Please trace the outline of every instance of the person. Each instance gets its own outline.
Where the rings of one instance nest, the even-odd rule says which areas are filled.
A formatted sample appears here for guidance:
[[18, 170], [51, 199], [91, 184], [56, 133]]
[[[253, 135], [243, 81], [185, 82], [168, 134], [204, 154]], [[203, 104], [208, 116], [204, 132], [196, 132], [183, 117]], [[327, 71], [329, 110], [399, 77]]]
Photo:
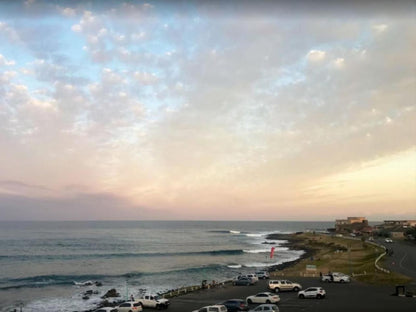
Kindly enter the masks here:
[[130, 299], [132, 301], [134, 301], [134, 297], [133, 294], [131, 294]]

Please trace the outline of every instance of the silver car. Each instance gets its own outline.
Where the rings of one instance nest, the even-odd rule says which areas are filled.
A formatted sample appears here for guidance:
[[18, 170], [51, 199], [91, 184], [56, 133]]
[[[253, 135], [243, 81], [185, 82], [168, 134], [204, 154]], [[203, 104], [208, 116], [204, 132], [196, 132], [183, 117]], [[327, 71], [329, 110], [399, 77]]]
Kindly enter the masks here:
[[298, 292], [298, 297], [302, 299], [307, 298], [316, 298], [320, 299], [325, 298], [326, 294], [325, 290], [323, 288], [319, 287], [310, 287], [306, 289]]
[[273, 304], [262, 304], [253, 309], [252, 309], [247, 312], [262, 312], [266, 311], [271, 312], [279, 312], [279, 309], [277, 305]]

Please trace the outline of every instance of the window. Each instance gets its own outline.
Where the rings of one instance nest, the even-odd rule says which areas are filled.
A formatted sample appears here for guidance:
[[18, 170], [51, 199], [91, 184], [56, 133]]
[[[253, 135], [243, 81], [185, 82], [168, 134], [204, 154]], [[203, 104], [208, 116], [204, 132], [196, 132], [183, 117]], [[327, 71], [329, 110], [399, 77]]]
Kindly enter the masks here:
[[130, 307], [130, 303], [123, 303], [125, 304], [121, 304], [120, 307]]

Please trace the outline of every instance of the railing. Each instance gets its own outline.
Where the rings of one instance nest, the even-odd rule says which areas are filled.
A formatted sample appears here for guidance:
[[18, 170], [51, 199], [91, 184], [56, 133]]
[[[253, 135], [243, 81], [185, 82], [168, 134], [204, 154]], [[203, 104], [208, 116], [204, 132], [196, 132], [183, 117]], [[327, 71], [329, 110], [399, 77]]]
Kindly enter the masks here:
[[385, 273], [390, 274], [390, 271], [378, 265], [379, 260], [387, 254], [386, 249], [387, 248], [383, 245], [378, 244], [374, 242], [368, 242], [368, 243], [378, 247], [380, 247], [384, 249], [384, 252], [381, 254], [379, 256], [375, 261], [374, 266], [375, 264], [376, 269]]

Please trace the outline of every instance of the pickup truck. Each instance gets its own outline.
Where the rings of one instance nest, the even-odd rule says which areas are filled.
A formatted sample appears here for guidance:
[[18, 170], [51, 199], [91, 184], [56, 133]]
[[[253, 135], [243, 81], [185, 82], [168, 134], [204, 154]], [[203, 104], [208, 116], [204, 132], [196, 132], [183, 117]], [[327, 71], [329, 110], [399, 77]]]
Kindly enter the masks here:
[[350, 276], [347, 275], [342, 273], [334, 272], [335, 273], [331, 273], [323, 275], [322, 274], [321, 281], [324, 282], [336, 282], [343, 283], [350, 282]]
[[160, 296], [156, 295], [146, 295], [139, 299], [138, 298], [138, 302], [144, 307], [160, 309], [167, 309], [170, 303], [171, 302], [167, 299], [161, 298]]

